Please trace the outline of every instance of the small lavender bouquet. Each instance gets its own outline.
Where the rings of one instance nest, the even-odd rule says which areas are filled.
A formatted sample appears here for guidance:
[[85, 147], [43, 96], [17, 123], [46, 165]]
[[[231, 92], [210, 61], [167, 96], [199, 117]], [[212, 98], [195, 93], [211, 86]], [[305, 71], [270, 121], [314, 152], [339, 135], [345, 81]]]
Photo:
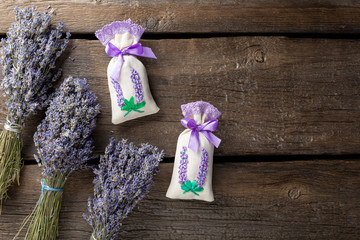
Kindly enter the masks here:
[[150, 190], [153, 183], [153, 176], [159, 172], [158, 166], [164, 155], [163, 151], [159, 152], [158, 148], [147, 144], [143, 144], [139, 147], [131, 143], [127, 143], [127, 139], [117, 142], [111, 137], [110, 142], [105, 151], [105, 155], [100, 158], [99, 168], [94, 170], [96, 176], [93, 182], [95, 184], [94, 189], [94, 197], [88, 199], [88, 208], [89, 214], [83, 216], [93, 229], [93, 233], [90, 239], [101, 240], [105, 240], [116, 239], [122, 226], [123, 221], [135, 206]]
[[7, 189], [16, 179], [19, 184], [20, 169], [22, 165], [21, 160], [22, 138], [22, 130], [26, 120], [30, 115], [35, 113], [37, 109], [42, 109], [47, 103], [47, 91], [52, 86], [52, 82], [56, 81], [61, 75], [61, 69], [54, 71], [56, 59], [63, 53], [69, 41], [70, 33], [66, 33], [66, 37], [63, 38], [64, 24], [60, 22], [54, 27], [50, 25], [54, 14], [53, 10], [46, 12], [42, 15], [33, 7], [21, 9], [17, 8], [14, 9], [16, 22], [12, 24], [7, 33], [6, 38], [1, 39], [0, 58], [3, 79], [1, 84], [1, 88], [6, 99], [6, 104], [8, 108], [8, 112], [4, 129], [0, 135], [0, 212], [2, 203], [7, 197]]
[[84, 168], [87, 161], [92, 158], [93, 144], [93, 140], [91, 134], [96, 125], [96, 117], [100, 111], [100, 105], [97, 103], [95, 94], [90, 91], [86, 79], [67, 77], [57, 91], [53, 95], [45, 117], [42, 122], [38, 125], [37, 131], [34, 136], [34, 140], [38, 153], [38, 163], [44, 167], [43, 176], [45, 177], [41, 180], [42, 188], [42, 193], [38, 202], [33, 211], [24, 221], [20, 229], [19, 233], [29, 220], [30, 222], [25, 239], [32, 239], [51, 240], [56, 239], [58, 232], [58, 222], [61, 205], [62, 195], [63, 188], [69, 175], [76, 170]]

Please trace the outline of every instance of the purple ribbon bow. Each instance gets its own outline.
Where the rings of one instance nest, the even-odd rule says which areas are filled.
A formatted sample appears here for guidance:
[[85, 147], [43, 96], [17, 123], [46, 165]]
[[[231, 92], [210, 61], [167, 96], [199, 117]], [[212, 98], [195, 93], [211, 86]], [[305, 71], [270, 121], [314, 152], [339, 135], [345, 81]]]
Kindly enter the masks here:
[[198, 150], [200, 142], [199, 141], [199, 132], [203, 134], [208, 140], [211, 144], [212, 143], [217, 149], [221, 141], [221, 139], [217, 137], [212, 133], [211, 132], [216, 130], [217, 128], [218, 122], [217, 118], [206, 122], [200, 125], [197, 125], [195, 120], [190, 118], [185, 118], [181, 120], [181, 124], [192, 131], [190, 137], [189, 141], [188, 146], [191, 149], [196, 153]]
[[133, 55], [150, 58], [155, 58], [156, 60], [156, 57], [152, 51], [151, 48], [145, 47], [144, 47], [139, 43], [137, 43], [129, 47], [122, 50], [118, 49], [116, 46], [109, 42], [106, 51], [107, 54], [112, 57], [117, 57], [116, 62], [117, 64], [111, 69], [110, 78], [117, 82], [120, 76], [121, 68], [124, 61], [123, 55]]

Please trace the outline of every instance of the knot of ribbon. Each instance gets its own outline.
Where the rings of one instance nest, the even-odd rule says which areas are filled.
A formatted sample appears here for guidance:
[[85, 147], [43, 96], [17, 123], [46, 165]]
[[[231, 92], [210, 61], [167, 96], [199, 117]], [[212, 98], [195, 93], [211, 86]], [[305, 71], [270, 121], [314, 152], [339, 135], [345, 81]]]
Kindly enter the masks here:
[[207, 140], [216, 147], [218, 147], [221, 141], [221, 139], [215, 136], [215, 135], [211, 132], [216, 130], [217, 128], [218, 122], [217, 118], [206, 122], [200, 125], [197, 125], [195, 120], [190, 118], [185, 118], [181, 120], [181, 124], [186, 128], [190, 129], [191, 131], [190, 140], [189, 138], [188, 148], [192, 149], [195, 152], [197, 152], [199, 147], [200, 142], [199, 141], [199, 133], [202, 133]]
[[54, 188], [50, 187], [45, 184], [45, 179], [41, 179], [41, 187], [42, 185], [41, 191], [41, 195], [40, 202], [42, 201], [43, 195], [45, 190], [49, 191], [53, 191], [62, 192], [63, 190], [63, 188]]
[[106, 49], [106, 53], [110, 56], [116, 58], [116, 63], [112, 68], [110, 71], [110, 76], [112, 80], [118, 82], [120, 75], [121, 70], [124, 60], [123, 56], [126, 55], [132, 55], [156, 59], [156, 57], [152, 51], [151, 48], [145, 47], [144, 47], [139, 43], [137, 43], [127, 48], [121, 50], [111, 43], [109, 42]]
[[17, 133], [21, 133], [22, 131], [22, 126], [20, 124], [12, 123], [7, 119], [9, 118], [6, 118], [6, 123], [4, 125], [4, 129], [8, 130], [9, 131]]

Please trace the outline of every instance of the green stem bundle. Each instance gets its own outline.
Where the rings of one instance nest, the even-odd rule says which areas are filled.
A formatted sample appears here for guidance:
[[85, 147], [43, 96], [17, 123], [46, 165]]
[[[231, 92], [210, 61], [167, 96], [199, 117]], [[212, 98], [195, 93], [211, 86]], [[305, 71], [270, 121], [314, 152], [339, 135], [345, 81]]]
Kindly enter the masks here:
[[[59, 226], [58, 226], [60, 210], [61, 210], [62, 196], [62, 191], [58, 191], [46, 190], [44, 189], [37, 204], [31, 214], [25, 218], [17, 234], [14, 238], [15, 240], [28, 222], [30, 222], [24, 239], [35, 240], [55, 240], [58, 235]], [[63, 174], [56, 174], [55, 176], [47, 177], [45, 180], [45, 185], [57, 189], [63, 189], [70, 172]]]
[[20, 171], [22, 166], [21, 152], [22, 148], [22, 134], [11, 131], [4, 129], [0, 135], [0, 215], [1, 213], [2, 205], [4, 201], [8, 198], [7, 192], [9, 188], [16, 180], [19, 186]]

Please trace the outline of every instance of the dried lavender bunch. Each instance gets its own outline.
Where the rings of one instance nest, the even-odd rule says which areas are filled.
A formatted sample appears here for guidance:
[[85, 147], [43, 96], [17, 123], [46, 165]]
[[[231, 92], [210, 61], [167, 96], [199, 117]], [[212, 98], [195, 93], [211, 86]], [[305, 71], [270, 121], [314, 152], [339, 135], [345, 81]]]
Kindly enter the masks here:
[[86, 162], [92, 158], [93, 144], [93, 140], [91, 134], [96, 125], [96, 117], [100, 111], [100, 105], [97, 103], [95, 94], [90, 91], [86, 79], [73, 78], [70, 76], [64, 80], [62, 84], [53, 95], [48, 108], [46, 112], [46, 116], [38, 126], [37, 131], [34, 135], [34, 140], [39, 156], [39, 164], [43, 166], [44, 170], [42, 174], [44, 176], [42, 194], [34, 210], [24, 221], [18, 233], [19, 233], [29, 220], [30, 222], [25, 239], [32, 239], [51, 240], [56, 239], [58, 232], [58, 222], [61, 205], [62, 195], [62, 190], [68, 177], [72, 171], [82, 169], [86, 166]]
[[158, 166], [164, 155], [163, 151], [159, 152], [158, 148], [147, 144], [142, 144], [138, 147], [132, 143], [127, 144], [127, 140], [116, 142], [114, 138], [110, 138], [110, 142], [105, 151], [105, 155], [100, 158], [99, 168], [94, 170], [95, 175], [94, 184], [94, 197], [88, 199], [88, 208], [89, 214], [83, 216], [93, 229], [93, 233], [90, 239], [105, 240], [116, 239], [120, 231], [123, 221], [139, 201], [144, 198], [150, 190], [153, 183], [153, 176], [159, 172]]
[[0, 58], [3, 79], [0, 86], [6, 99], [6, 104], [8, 108], [7, 121], [4, 126], [4, 129], [0, 135], [0, 212], [2, 203], [7, 197], [7, 189], [15, 180], [19, 183], [21, 165], [22, 133], [22, 129], [27, 118], [46, 105], [48, 101], [47, 91], [52, 86], [52, 82], [56, 81], [61, 75], [61, 69], [55, 71], [55, 62], [64, 51], [69, 41], [70, 34], [68, 31], [64, 38], [62, 33], [65, 27], [63, 23], [59, 22], [55, 27], [51, 26], [51, 21], [54, 14], [54, 10], [40, 14], [34, 7], [21, 9], [15, 8], [15, 21], [9, 29], [5, 38], [1, 39]]

